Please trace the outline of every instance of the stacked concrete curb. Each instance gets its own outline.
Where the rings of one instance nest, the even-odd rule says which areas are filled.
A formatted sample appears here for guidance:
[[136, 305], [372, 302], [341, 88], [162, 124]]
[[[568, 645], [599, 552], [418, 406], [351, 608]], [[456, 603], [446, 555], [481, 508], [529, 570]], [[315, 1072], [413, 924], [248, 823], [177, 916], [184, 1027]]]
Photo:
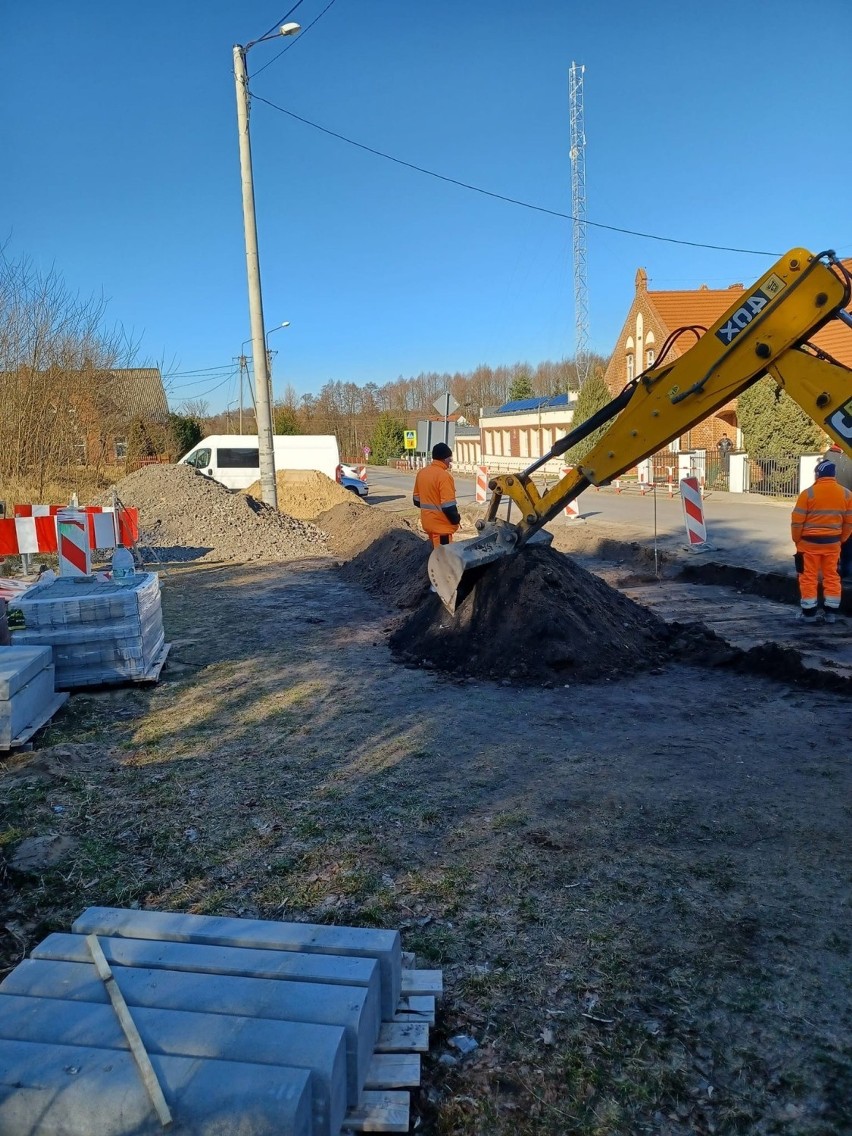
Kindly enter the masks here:
[[162, 1130], [131, 1042], [92, 959], [91, 936], [96, 937], [173, 1118], [170, 1132], [207, 1136], [233, 1130], [244, 1136], [337, 1136], [344, 1131], [408, 1131], [409, 1095], [398, 1087], [419, 1083], [419, 1052], [427, 1048], [435, 994], [441, 989], [440, 972], [405, 970], [398, 932], [101, 908], [90, 908], [73, 924], [72, 933], [51, 935], [0, 984], [0, 1131], [9, 1136], [61, 1130], [65, 1136], [137, 1136]]

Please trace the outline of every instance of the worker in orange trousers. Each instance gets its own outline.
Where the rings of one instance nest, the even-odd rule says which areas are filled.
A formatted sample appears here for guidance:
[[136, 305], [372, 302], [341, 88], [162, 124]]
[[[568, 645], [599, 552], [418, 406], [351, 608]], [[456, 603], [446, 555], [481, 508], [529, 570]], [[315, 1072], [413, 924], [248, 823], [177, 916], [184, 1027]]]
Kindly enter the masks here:
[[[806, 622], [823, 621], [834, 624], [841, 600], [841, 581], [838, 568], [842, 543], [852, 535], [852, 492], [837, 483], [835, 463], [822, 459], [816, 466], [814, 484], [799, 495], [791, 517], [791, 536], [796, 547], [795, 562], [798, 575], [801, 607], [800, 618]], [[820, 576], [822, 580], [824, 611], [819, 609], [818, 590]]]

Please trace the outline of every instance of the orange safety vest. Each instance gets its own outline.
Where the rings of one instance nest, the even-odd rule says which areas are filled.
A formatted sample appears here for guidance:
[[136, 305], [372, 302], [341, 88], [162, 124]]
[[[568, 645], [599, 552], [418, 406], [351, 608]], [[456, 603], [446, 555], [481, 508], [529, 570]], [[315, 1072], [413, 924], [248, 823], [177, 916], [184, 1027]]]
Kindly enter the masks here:
[[838, 545], [852, 534], [852, 492], [839, 485], [834, 477], [822, 477], [799, 495], [791, 517], [791, 536], [798, 549], [802, 551], [812, 550], [816, 551], [825, 546]]
[[413, 495], [415, 502], [421, 511], [421, 523], [425, 533], [437, 535], [452, 534], [459, 528], [458, 524], [452, 522], [442, 510], [448, 507], [457, 507], [456, 492], [453, 478], [443, 461], [435, 460], [429, 466], [418, 471], [415, 481]]

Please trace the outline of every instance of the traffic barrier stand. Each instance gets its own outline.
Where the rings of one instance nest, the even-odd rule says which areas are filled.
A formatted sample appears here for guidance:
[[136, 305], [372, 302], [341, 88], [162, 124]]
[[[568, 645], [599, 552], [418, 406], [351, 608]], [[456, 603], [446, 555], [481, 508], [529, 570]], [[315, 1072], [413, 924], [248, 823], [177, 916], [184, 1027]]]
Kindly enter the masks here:
[[[568, 519], [580, 519], [579, 498], [576, 498], [564, 507], [563, 512]], [[573, 467], [562, 467], [562, 474], [563, 478], [573, 471]]]
[[612, 483], [616, 493], [619, 494], [622, 492], [620, 480], [616, 480]]
[[56, 521], [58, 536], [59, 575], [71, 577], [87, 577], [91, 575], [91, 556], [89, 544], [89, 528], [86, 513], [68, 510], [57, 514]]
[[680, 480], [680, 489], [689, 550], [696, 552], [702, 552], [712, 549], [707, 542], [707, 535], [704, 514], [701, 489], [697, 477], [687, 477]]
[[[69, 511], [68, 506], [30, 505], [14, 505], [13, 510], [14, 515], [0, 520], [0, 556], [27, 556], [35, 554], [54, 554], [58, 552], [57, 518], [60, 513]], [[131, 548], [139, 540], [138, 512], [136, 508], [119, 508], [87, 506], [72, 511], [80, 513], [84, 519], [90, 550], [114, 548], [117, 542]]]
[[476, 468], [476, 479], [475, 502], [478, 504], [483, 504], [487, 502], [488, 498], [488, 474], [487, 467], [479, 464]]

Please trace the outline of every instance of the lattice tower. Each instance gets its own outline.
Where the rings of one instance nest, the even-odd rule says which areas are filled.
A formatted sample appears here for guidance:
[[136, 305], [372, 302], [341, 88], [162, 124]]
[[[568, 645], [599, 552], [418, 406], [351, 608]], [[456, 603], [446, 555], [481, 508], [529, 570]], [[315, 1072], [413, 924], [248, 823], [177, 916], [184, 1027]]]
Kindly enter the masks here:
[[590, 367], [588, 295], [587, 278], [585, 155], [584, 104], [583, 87], [585, 66], [572, 62], [569, 73], [570, 119], [570, 145], [573, 235], [573, 273], [575, 320], [575, 358], [580, 386], [588, 379]]

